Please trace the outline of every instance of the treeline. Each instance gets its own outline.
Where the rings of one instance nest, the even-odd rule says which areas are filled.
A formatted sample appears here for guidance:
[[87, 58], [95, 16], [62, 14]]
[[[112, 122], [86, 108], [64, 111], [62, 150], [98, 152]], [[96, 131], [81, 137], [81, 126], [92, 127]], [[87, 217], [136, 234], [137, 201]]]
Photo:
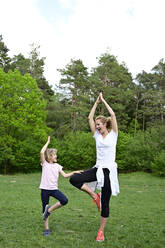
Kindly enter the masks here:
[[[50, 145], [58, 147], [58, 162], [68, 169], [88, 168], [93, 166], [95, 162], [95, 144], [89, 129], [87, 117], [92, 106], [99, 92], [103, 91], [104, 98], [109, 102], [116, 114], [119, 128], [119, 136], [117, 148], [117, 160], [119, 171], [124, 172], [137, 171], [141, 170], [149, 172], [153, 172], [159, 175], [165, 175], [165, 128], [164, 124], [165, 110], [165, 63], [163, 59], [148, 73], [144, 71], [139, 73], [134, 80], [125, 63], [120, 64], [115, 56], [107, 52], [103, 54], [98, 58], [98, 66], [89, 71], [81, 59], [77, 60], [71, 60], [64, 69], [58, 69], [61, 74], [61, 79], [58, 85], [53, 90], [44, 76], [44, 62], [45, 58], [40, 58], [39, 48], [33, 44], [28, 59], [21, 54], [16, 55], [10, 59], [8, 54], [9, 50], [3, 41], [2, 35], [0, 38], [0, 140], [0, 173], [7, 173], [19, 171], [26, 172], [30, 172], [39, 169], [40, 160], [39, 153], [42, 146], [46, 141], [48, 134], [52, 136]], [[106, 109], [100, 104], [96, 114], [108, 115]]]

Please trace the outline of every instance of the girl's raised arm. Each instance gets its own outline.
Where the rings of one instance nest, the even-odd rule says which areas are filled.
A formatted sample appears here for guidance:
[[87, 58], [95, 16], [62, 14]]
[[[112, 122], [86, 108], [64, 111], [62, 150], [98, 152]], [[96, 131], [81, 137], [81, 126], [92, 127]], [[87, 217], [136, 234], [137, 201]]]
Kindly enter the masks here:
[[45, 152], [50, 142], [50, 136], [48, 136], [48, 139], [46, 143], [42, 148], [40, 152], [41, 163], [42, 165], [45, 161]]

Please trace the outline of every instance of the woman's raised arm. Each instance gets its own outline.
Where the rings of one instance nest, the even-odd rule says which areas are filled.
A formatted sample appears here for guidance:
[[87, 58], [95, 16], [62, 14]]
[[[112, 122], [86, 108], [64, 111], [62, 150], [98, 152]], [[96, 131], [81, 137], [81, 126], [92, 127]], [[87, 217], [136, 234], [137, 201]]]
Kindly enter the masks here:
[[97, 99], [92, 108], [88, 117], [89, 125], [92, 132], [94, 134], [96, 129], [95, 126], [94, 116], [97, 106], [101, 101], [100, 94], [99, 95]]
[[118, 128], [116, 116], [114, 112], [107, 102], [105, 101], [102, 95], [102, 93], [100, 93], [100, 98], [102, 102], [103, 102], [109, 113], [111, 117], [112, 128], [115, 133], [118, 133]]

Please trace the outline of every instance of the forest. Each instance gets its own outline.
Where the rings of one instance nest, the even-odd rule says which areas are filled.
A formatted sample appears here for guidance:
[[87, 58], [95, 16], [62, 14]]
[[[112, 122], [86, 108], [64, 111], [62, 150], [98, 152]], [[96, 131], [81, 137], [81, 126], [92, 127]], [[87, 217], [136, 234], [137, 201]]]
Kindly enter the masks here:
[[[58, 151], [58, 163], [62, 165], [66, 170], [85, 169], [94, 166], [96, 157], [95, 152], [95, 143], [89, 128], [88, 121], [88, 115], [100, 91], [102, 91], [104, 97], [116, 114], [119, 130], [116, 159], [119, 172], [127, 173], [134, 171], [144, 171], [149, 173], [153, 173], [158, 176], [165, 176], [165, 62], [164, 58], [160, 58], [160, 62], [152, 68], [150, 73], [143, 71], [137, 74], [135, 79], [124, 62], [119, 63], [116, 56], [106, 52], [100, 55], [97, 59], [98, 65], [90, 70], [85, 66], [81, 58], [77, 60], [71, 59], [65, 67], [58, 70], [61, 76], [59, 83], [52, 88], [44, 75], [45, 58], [40, 56], [40, 47], [33, 44], [30, 47], [29, 57], [25, 57], [22, 53], [9, 57], [9, 50], [4, 41], [2, 35], [0, 35], [0, 173], [7, 174], [21, 172], [27, 173], [40, 170], [40, 150], [47, 140], [48, 135], [52, 136], [50, 147], [56, 147]], [[108, 115], [104, 106], [100, 104], [96, 114]]]

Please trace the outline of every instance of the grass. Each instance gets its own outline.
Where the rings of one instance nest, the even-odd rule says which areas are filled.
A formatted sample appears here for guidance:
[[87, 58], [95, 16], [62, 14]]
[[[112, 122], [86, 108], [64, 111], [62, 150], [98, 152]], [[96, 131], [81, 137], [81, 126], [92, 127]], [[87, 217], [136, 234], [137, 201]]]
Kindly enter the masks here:
[[[70, 248], [92, 248], [96, 247], [121, 248], [165, 248], [165, 179], [156, 177], [150, 174], [140, 173], [120, 174], [119, 177], [121, 193], [116, 197], [111, 197], [111, 214], [105, 230], [105, 243], [96, 243], [95, 239], [99, 224], [100, 215], [88, 195], [76, 189], [69, 183], [67, 179], [60, 177], [59, 182], [59, 189], [66, 194], [69, 200], [68, 205], [55, 211], [50, 217], [49, 224], [50, 222], [51, 235], [48, 237], [42, 237], [43, 226], [39, 185], [41, 173], [35, 173], [33, 174], [18, 174], [10, 176], [6, 176], [0, 175], [0, 248]], [[54, 202], [52, 198], [50, 204]]]

